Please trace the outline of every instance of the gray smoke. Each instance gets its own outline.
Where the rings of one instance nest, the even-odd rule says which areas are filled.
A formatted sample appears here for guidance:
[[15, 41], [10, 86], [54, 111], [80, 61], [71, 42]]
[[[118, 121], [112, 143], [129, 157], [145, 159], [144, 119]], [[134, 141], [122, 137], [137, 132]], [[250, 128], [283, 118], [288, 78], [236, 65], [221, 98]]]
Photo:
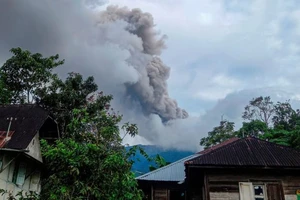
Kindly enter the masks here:
[[[175, 146], [179, 141], [183, 144], [181, 139], [171, 141], [164, 138], [174, 135], [179, 135], [174, 129], [163, 136], [165, 127], [169, 126], [160, 122], [172, 119], [187, 117], [187, 113], [178, 107], [177, 102], [169, 97], [167, 87], [167, 80], [170, 74], [170, 68], [163, 64], [159, 57], [160, 53], [165, 47], [164, 42], [165, 36], [160, 37], [155, 28], [152, 16], [137, 9], [130, 10], [126, 8], [110, 7], [100, 13], [94, 8], [106, 0], [83, 0], [79, 1], [67, 0], [29, 0], [25, 1], [13, 0], [0, 0], [0, 66], [12, 55], [8, 51], [15, 46], [30, 50], [32, 53], [38, 52], [46, 56], [57, 54], [66, 61], [64, 65], [57, 69], [58, 74], [64, 78], [68, 72], [76, 71], [86, 76], [93, 75], [100, 89], [106, 93], [114, 95], [113, 107], [124, 115], [124, 121], [139, 124], [139, 134], [151, 142], [167, 146]], [[198, 142], [194, 142], [197, 147]]]
[[118, 20], [122, 20], [128, 23], [126, 29], [133, 34], [137, 35], [138, 37], [142, 39], [143, 51], [144, 53], [152, 55], [160, 55], [162, 50], [166, 47], [164, 41], [166, 37], [165, 35], [160, 38], [156, 38], [160, 33], [155, 30], [155, 26], [152, 15], [149, 13], [143, 13], [140, 9], [136, 8], [131, 10], [126, 7], [108, 6], [106, 10], [100, 14], [99, 22], [102, 23], [113, 22]]
[[[79, 1], [69, 0], [0, 0], [0, 65], [11, 56], [9, 49], [20, 46], [33, 52], [38, 52], [46, 56], [52, 55], [57, 53], [66, 60], [65, 65], [58, 69], [59, 75], [64, 76], [68, 72], [74, 71], [81, 73], [85, 76], [93, 75], [100, 89], [106, 93], [114, 95], [113, 107], [124, 115], [124, 121], [138, 124], [139, 134], [152, 144], [183, 149], [195, 150], [199, 149], [199, 138], [206, 136], [208, 131], [219, 124], [222, 115], [228, 120], [237, 122], [238, 127], [241, 123], [241, 115], [243, 108], [253, 97], [261, 95], [270, 95], [275, 102], [281, 99], [276, 99], [277, 90], [270, 93], [261, 90], [246, 91], [233, 94], [218, 102], [216, 106], [200, 117], [190, 117], [186, 119], [174, 119], [183, 117], [187, 114], [178, 107], [177, 103], [169, 97], [167, 89], [167, 80], [170, 74], [170, 69], [161, 62], [159, 56], [164, 47], [164, 36], [160, 37], [154, 26], [152, 16], [137, 9], [130, 10], [126, 8], [110, 7], [105, 11], [99, 14], [96, 9], [89, 9], [106, 1], [86, 0]], [[277, 93], [284, 97], [282, 101], [291, 98], [292, 94], [286, 91], [299, 91], [299, 88], [285, 88]], [[170, 121], [163, 123], [161, 119]], [[127, 141], [132, 138], [126, 137]]]
[[[164, 39], [167, 37], [165, 36], [158, 38], [159, 34], [155, 29], [152, 15], [148, 13], [144, 13], [139, 9], [133, 9], [131, 10], [125, 7], [121, 8], [117, 6], [109, 6], [106, 11], [101, 13], [99, 23], [103, 24], [118, 21], [125, 21], [127, 24], [125, 29], [131, 33], [138, 36], [142, 42], [142, 51], [139, 49], [130, 49], [131, 58], [127, 59], [128, 64], [134, 67], [139, 73], [139, 80], [135, 83], [126, 83], [127, 95], [138, 101], [142, 107], [144, 114], [149, 115], [152, 113], [157, 114], [161, 117], [163, 121], [180, 118], [187, 118], [188, 114], [186, 111], [178, 107], [177, 102], [169, 97], [167, 85], [167, 80], [170, 74], [170, 68], [166, 66], [158, 56], [165, 47]], [[142, 58], [144, 62], [140, 62]]]

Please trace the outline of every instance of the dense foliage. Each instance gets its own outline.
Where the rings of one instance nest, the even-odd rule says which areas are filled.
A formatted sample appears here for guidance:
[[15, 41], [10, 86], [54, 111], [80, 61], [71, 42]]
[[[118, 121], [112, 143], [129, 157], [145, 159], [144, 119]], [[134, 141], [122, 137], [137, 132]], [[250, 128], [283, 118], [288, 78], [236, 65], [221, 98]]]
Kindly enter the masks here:
[[3, 85], [7, 90], [11, 92], [11, 97], [10, 101], [13, 103], [32, 103], [37, 89], [40, 88], [47, 87], [47, 85], [56, 75], [52, 73], [52, 70], [58, 66], [63, 64], [65, 62], [62, 60], [58, 60], [59, 56], [57, 55], [44, 58], [41, 54], [37, 53], [33, 54], [27, 50], [23, 50], [20, 48], [14, 48], [10, 50], [14, 55], [4, 63], [0, 70], [1, 81]]
[[[131, 170], [132, 163], [129, 158], [134, 154], [134, 149], [128, 152], [122, 144], [122, 140], [119, 133], [120, 129], [124, 131], [126, 135], [135, 136], [137, 133], [137, 128], [135, 124], [127, 123], [120, 127], [121, 116], [111, 108], [110, 103], [112, 96], [103, 94], [103, 92], [97, 92], [98, 87], [94, 82], [93, 76], [84, 80], [80, 74], [76, 73], [70, 73], [66, 80], [59, 79], [57, 75], [52, 72], [57, 66], [62, 65], [64, 61], [60, 61], [58, 55], [48, 57], [44, 57], [40, 54], [33, 54], [18, 48], [10, 50], [14, 54], [0, 69], [0, 103], [5, 104], [15, 103], [19, 104], [28, 103], [36, 103], [50, 111], [59, 123], [62, 136], [55, 144], [49, 144], [45, 141], [41, 142], [42, 149], [47, 173], [43, 176], [41, 199], [59, 199], [63, 200], [76, 199], [105, 199], [109, 200], [120, 199], [128, 200], [132, 199], [137, 200], [142, 198], [142, 193], [137, 187], [137, 183]], [[27, 199], [35, 199], [38, 197], [31, 197]]]
[[243, 123], [241, 128], [237, 130], [234, 130], [234, 122], [221, 121], [220, 125], [214, 128], [213, 131], [209, 132], [207, 137], [202, 138], [200, 141], [200, 145], [204, 146], [204, 149], [220, 143], [223, 141], [233, 137], [240, 137], [240, 138], [249, 136], [256, 137], [273, 142], [284, 145], [290, 146], [296, 148], [300, 148], [300, 113], [299, 109], [293, 109], [289, 101], [283, 102], [278, 102], [274, 104], [269, 96], [265, 97], [259, 97], [252, 99], [246, 107], [241, 117], [245, 120]]
[[231, 138], [234, 133], [234, 124], [233, 122], [229, 122], [225, 120], [222, 120], [219, 126], [215, 127], [212, 131], [208, 132], [208, 137], [202, 138], [200, 141], [200, 145], [205, 146], [205, 148], [207, 148], [219, 143], [220, 143], [230, 138]]
[[[119, 135], [119, 129], [116, 124], [120, 121], [121, 117], [102, 110], [93, 115], [89, 114], [85, 108], [80, 110], [74, 110], [74, 115], [71, 122], [68, 126], [67, 131], [67, 137], [57, 141], [55, 145], [49, 145], [43, 141], [42, 143], [44, 155], [46, 161], [47, 171], [49, 177], [43, 186], [42, 199], [82, 199], [86, 198], [91, 200], [96, 199], [141, 199], [141, 194], [137, 187], [137, 183], [134, 178], [134, 174], [130, 171], [131, 167], [131, 163], [127, 161], [128, 155], [121, 143], [122, 141]], [[131, 135], [136, 135], [136, 128], [130, 125], [122, 127]]]

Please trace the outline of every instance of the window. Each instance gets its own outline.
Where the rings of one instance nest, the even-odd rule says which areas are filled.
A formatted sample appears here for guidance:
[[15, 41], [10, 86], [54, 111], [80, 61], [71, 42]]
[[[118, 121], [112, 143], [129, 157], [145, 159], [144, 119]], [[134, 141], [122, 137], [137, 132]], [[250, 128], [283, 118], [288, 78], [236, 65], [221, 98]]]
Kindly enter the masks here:
[[240, 193], [240, 199], [243, 200], [265, 200], [265, 185], [261, 184], [253, 184], [250, 182], [241, 182], [243, 183], [239, 183]]
[[22, 186], [24, 184], [26, 176], [26, 164], [25, 162], [21, 162], [18, 164], [16, 164], [15, 169], [13, 182], [17, 184], [15, 185]]
[[264, 185], [253, 185], [254, 191], [254, 196], [255, 200], [264, 200], [265, 198], [264, 199], [265, 192]]
[[36, 171], [32, 173], [30, 182], [30, 186], [29, 190], [32, 191], [38, 191], [39, 184], [40, 180], [40, 171]]

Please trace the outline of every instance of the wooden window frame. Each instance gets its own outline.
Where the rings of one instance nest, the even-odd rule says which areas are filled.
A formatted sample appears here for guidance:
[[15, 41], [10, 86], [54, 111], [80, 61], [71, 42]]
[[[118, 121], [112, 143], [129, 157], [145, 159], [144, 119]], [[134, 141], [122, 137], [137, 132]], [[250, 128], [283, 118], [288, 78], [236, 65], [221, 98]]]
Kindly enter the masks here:
[[[263, 200], [267, 200], [267, 188], [265, 183], [257, 183], [253, 182], [255, 183], [252, 182], [254, 195], [254, 199], [255, 200], [255, 198], [259, 198], [263, 197], [265, 199]], [[255, 191], [254, 187], [256, 186], [263, 186], [263, 196], [259, 195], [255, 195], [254, 189]]]
[[[14, 183], [18, 186], [23, 186], [26, 180], [27, 167], [27, 163], [23, 161], [19, 161], [21, 162], [16, 162], [14, 170], [13, 180], [13, 184]], [[24, 173], [23, 177], [24, 175], [23, 181], [21, 182], [17, 182], [19, 181], [18, 179], [20, 175], [21, 166], [23, 166]]]

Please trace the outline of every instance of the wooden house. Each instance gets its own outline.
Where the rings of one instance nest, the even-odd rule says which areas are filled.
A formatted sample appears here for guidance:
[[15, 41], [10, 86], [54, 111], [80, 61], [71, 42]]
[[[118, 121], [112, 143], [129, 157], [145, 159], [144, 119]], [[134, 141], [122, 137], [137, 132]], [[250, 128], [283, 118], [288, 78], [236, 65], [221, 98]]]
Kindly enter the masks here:
[[198, 157], [185, 161], [185, 167], [187, 191], [187, 199], [192, 200], [285, 200], [297, 200], [297, 192], [300, 192], [300, 151], [291, 148], [255, 138], [249, 137], [240, 139], [234, 138], [209, 149], [202, 151]]
[[[39, 193], [41, 189], [41, 173], [43, 170], [43, 161], [40, 146], [40, 139], [42, 138], [52, 142], [59, 137], [59, 134], [57, 124], [49, 115], [49, 113], [40, 107], [35, 105], [0, 105], [0, 189], [4, 189], [14, 195], [21, 191], [25, 192], [32, 191]], [[7, 195], [0, 196], [0, 199], [6, 199]]]

